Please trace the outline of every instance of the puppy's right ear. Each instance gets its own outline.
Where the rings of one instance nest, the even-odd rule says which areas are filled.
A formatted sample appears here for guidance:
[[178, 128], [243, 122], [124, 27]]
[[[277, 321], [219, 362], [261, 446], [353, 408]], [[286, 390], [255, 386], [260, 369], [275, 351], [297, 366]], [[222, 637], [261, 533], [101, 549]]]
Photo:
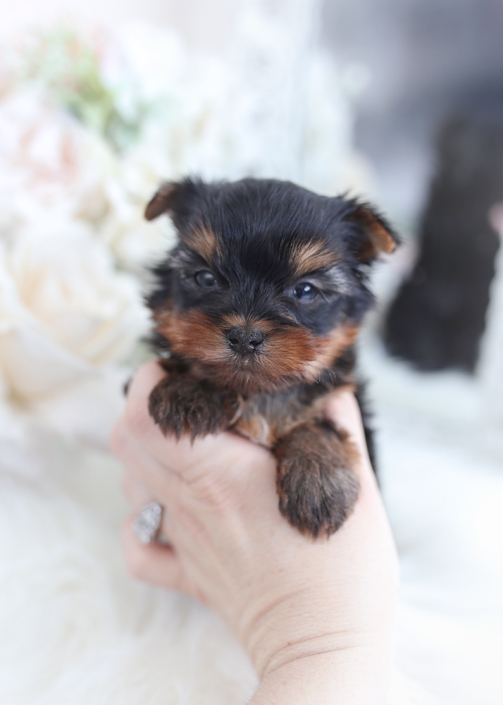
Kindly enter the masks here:
[[205, 185], [201, 182], [186, 178], [183, 182], [166, 182], [162, 184], [145, 208], [145, 217], [149, 222], [164, 213], [166, 213], [171, 217], [176, 227], [180, 227], [193, 215], [196, 208], [197, 201], [202, 197]]
[[151, 221], [164, 213], [170, 213], [174, 201], [177, 188], [179, 184], [172, 182], [166, 182], [158, 189], [147, 205], [145, 209], [144, 215], [147, 221]]

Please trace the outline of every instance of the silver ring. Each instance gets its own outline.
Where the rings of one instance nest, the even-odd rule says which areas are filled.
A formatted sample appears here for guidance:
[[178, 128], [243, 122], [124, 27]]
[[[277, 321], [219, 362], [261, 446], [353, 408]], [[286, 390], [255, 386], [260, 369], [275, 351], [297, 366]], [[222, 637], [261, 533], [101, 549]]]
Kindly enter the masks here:
[[152, 502], [145, 506], [139, 513], [135, 519], [133, 526], [133, 531], [136, 536], [142, 543], [147, 544], [155, 542], [158, 535], [161, 524], [163, 508], [158, 502]]

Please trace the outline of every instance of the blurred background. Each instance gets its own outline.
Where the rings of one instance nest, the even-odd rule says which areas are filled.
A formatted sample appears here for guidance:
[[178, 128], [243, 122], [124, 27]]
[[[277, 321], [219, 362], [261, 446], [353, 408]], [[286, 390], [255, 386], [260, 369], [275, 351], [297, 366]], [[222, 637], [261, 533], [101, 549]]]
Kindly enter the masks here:
[[150, 324], [141, 297], [147, 283], [146, 268], [174, 242], [169, 223], [144, 223], [143, 208], [160, 181], [197, 172], [208, 178], [237, 178], [248, 175], [290, 179], [327, 195], [348, 191], [378, 205], [404, 239], [399, 250], [376, 267], [372, 281], [378, 300], [360, 339], [361, 364], [375, 411], [381, 485], [400, 553], [402, 577], [397, 666], [389, 704], [500, 705], [503, 695], [498, 669], [502, 659], [503, 606], [503, 249], [499, 246], [503, 222], [503, 2], [496, 0], [133, 0], [78, 3], [60, 0], [21, 0], [4, 7], [0, 35], [0, 480], [2, 484], [0, 522], [0, 699], [13, 703], [242, 703], [255, 682], [249, 664], [218, 620], [190, 600], [137, 585], [124, 573], [117, 536], [126, 508], [119, 491], [120, 469], [106, 449], [107, 436], [123, 405], [122, 383], [148, 353], [141, 341]]
[[[380, 187], [388, 203], [409, 218], [417, 216], [425, 197], [428, 178], [431, 174], [435, 139], [443, 120], [452, 112], [468, 108], [497, 112], [501, 97], [500, 79], [503, 60], [501, 47], [502, 7], [498, 0], [431, 0], [427, 4], [414, 0], [363, 0], [331, 2], [318, 0], [307, 2], [312, 26], [312, 40], [328, 50], [342, 71], [348, 71], [356, 88], [354, 141], [371, 159], [378, 173]], [[132, 21], [149, 21], [158, 26], [175, 27], [192, 50], [223, 54], [228, 53], [241, 3], [237, 0], [220, 0], [206, 3], [196, 0], [186, 2], [146, 0], [139, 11], [136, 1], [101, 3], [91, 0], [82, 8], [75, 3], [52, 0], [41, 3], [24, 1], [6, 7], [1, 32], [5, 38], [25, 27], [50, 26], [63, 20], [79, 20], [113, 29]]]

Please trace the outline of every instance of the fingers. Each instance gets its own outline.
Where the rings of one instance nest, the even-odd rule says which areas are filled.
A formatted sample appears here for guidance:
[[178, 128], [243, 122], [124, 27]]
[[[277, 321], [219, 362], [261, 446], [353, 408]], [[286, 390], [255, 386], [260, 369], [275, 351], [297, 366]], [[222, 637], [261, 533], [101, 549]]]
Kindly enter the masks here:
[[[145, 442], [151, 435], [158, 436], [160, 441], [166, 440], [154, 423], [148, 411], [148, 400], [150, 393], [159, 381], [165, 377], [165, 373], [156, 361], [151, 361], [141, 366], [129, 384], [125, 414], [121, 418], [113, 430], [109, 441], [112, 451], [126, 466], [131, 455], [136, 458], [140, 450], [140, 446], [146, 446]], [[129, 441], [139, 440], [136, 450]]]
[[161, 367], [157, 361], [149, 361], [140, 367], [135, 374], [129, 386], [127, 394], [128, 401], [133, 401], [140, 400], [144, 405], [153, 387], [166, 376], [166, 372]]
[[328, 419], [334, 423], [336, 427], [347, 432], [351, 441], [356, 445], [360, 453], [362, 461], [359, 465], [359, 475], [375, 483], [375, 476], [369, 459], [364, 430], [359, 406], [354, 394], [346, 390], [337, 392], [331, 396], [325, 407], [325, 413]]
[[133, 531], [134, 515], [125, 522], [122, 537], [128, 571], [135, 577], [142, 581], [183, 592], [187, 592], [182, 576], [181, 564], [174, 550], [169, 546], [158, 543], [142, 544], [135, 535]]
[[328, 418], [336, 424], [338, 428], [345, 430], [360, 449], [366, 447], [364, 432], [359, 406], [354, 394], [347, 390], [343, 390], [333, 394], [327, 403], [325, 410]]
[[151, 501], [158, 501], [164, 505], [169, 504], [180, 492], [180, 485], [183, 481], [180, 475], [172, 471], [166, 462], [162, 463], [152, 456], [148, 449], [131, 434], [125, 424], [119, 423], [114, 430], [111, 440], [111, 446], [115, 454], [125, 466], [124, 489], [128, 498], [136, 508], [140, 508]]
[[148, 504], [157, 500], [152, 494], [138, 478], [136, 474], [126, 469], [123, 474], [122, 483], [122, 488], [126, 497], [133, 507], [135, 509], [139, 511]]
[[[154, 440], [158, 443], [162, 443], [164, 437], [159, 428], [154, 422], [149, 413], [148, 408], [149, 396], [154, 387], [165, 377], [166, 373], [157, 362], [151, 361], [141, 366], [136, 373], [130, 384], [127, 396], [127, 401], [124, 415], [120, 421], [118, 426], [125, 426], [129, 434], [149, 444]], [[116, 452], [114, 445], [115, 429], [112, 434], [111, 441], [112, 450]]]
[[153, 388], [166, 374], [156, 361], [142, 365], [132, 380], [128, 394], [125, 414], [112, 433], [110, 444], [114, 452], [123, 462], [127, 463], [127, 453], [124, 448], [124, 443], [127, 436], [136, 440], [152, 458], [156, 459], [160, 464], [185, 477], [189, 478], [202, 467], [207, 467], [208, 459], [215, 458], [221, 467], [232, 467], [242, 455], [249, 442], [232, 434], [210, 435], [192, 442], [187, 436], [178, 440], [170, 436], [165, 437], [148, 413], [148, 399]]

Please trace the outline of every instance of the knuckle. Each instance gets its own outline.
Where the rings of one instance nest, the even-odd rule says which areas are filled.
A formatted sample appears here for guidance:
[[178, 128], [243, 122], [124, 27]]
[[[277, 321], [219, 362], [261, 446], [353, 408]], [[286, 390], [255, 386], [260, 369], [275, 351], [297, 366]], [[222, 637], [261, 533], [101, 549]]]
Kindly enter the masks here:
[[135, 437], [141, 438], [147, 435], [150, 431], [154, 423], [148, 411], [147, 405], [143, 399], [132, 399], [126, 406], [123, 419], [123, 423], [128, 432]]
[[230, 511], [235, 504], [235, 489], [227, 479], [215, 474], [215, 475], [206, 474], [198, 477], [192, 482], [192, 489], [205, 503], [211, 506], [221, 513], [226, 513]]

